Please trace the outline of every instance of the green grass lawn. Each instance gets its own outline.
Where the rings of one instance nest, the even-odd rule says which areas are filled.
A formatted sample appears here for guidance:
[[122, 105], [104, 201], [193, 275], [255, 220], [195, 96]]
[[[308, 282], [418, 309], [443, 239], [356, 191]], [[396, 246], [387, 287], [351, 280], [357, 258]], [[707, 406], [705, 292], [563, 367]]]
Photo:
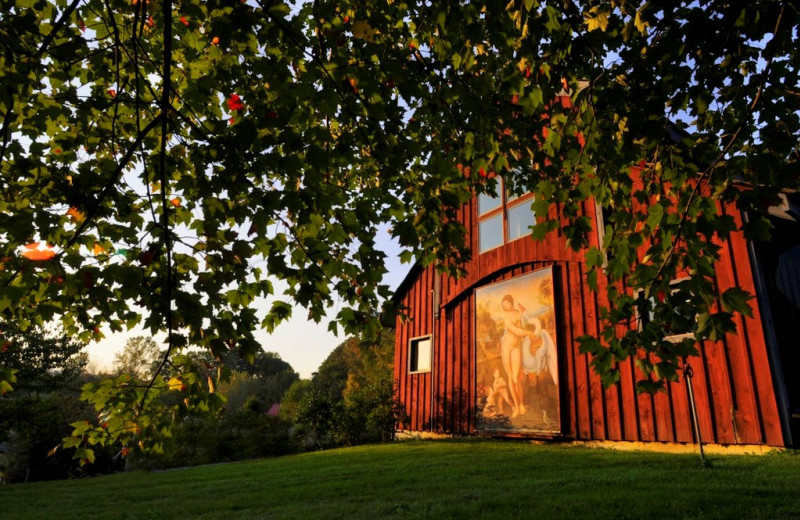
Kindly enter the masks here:
[[270, 519], [367, 518], [550, 519], [733, 518], [759, 519], [800, 518], [800, 455], [793, 452], [758, 456], [712, 456], [711, 467], [703, 467], [697, 455], [620, 452], [566, 446], [480, 440], [452, 440], [444, 441], [412, 441], [328, 451], [264, 460], [153, 473], [138, 472], [70, 481], [0, 486], [0, 519], [159, 519]]

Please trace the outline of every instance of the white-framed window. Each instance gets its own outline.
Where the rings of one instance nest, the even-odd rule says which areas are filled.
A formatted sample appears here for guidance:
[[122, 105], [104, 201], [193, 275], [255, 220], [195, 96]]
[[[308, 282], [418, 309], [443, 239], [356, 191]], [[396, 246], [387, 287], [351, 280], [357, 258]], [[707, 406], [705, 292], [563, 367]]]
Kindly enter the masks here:
[[431, 371], [432, 359], [432, 339], [430, 335], [409, 339], [409, 362], [408, 369], [409, 373], [425, 373]]
[[502, 246], [504, 243], [503, 216], [500, 212], [489, 217], [479, 221], [479, 251], [484, 252]]
[[507, 238], [509, 242], [525, 236], [530, 235], [531, 231], [530, 227], [535, 224], [535, 216], [531, 205], [533, 201], [529, 198], [507, 207], [506, 213], [507, 231]]
[[477, 199], [478, 227], [478, 245], [479, 253], [483, 253], [501, 246], [507, 243], [530, 235], [530, 229], [535, 223], [535, 216], [532, 206], [534, 196], [530, 193], [515, 195], [507, 190], [503, 179], [498, 177], [495, 193], [485, 193], [479, 194]]
[[[478, 214], [481, 216], [501, 208], [503, 203], [502, 199], [495, 194], [489, 193], [482, 193], [478, 195]], [[498, 185], [501, 182], [498, 178]]]

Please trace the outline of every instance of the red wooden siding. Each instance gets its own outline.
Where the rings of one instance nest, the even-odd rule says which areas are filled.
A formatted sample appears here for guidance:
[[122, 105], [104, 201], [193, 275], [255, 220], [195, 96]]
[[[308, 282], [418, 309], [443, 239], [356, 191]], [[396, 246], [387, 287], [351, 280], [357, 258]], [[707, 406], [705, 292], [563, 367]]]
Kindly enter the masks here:
[[[604, 303], [605, 291], [593, 292], [588, 289], [582, 252], [573, 252], [557, 232], [541, 242], [525, 237], [483, 254], [475, 254], [463, 279], [455, 280], [435, 273], [434, 268], [416, 268], [398, 292], [398, 303], [409, 308], [410, 320], [397, 322], [395, 369], [397, 396], [404, 404], [409, 420], [399, 425], [400, 429], [460, 434], [475, 434], [476, 402], [474, 335], [474, 289], [553, 265], [562, 436], [569, 439], [589, 440], [676, 442], [695, 442], [685, 380], [669, 384], [665, 392], [654, 395], [636, 395], [635, 382], [640, 376], [631, 359], [620, 365], [620, 383], [605, 389], [591, 368], [589, 355], [578, 354], [578, 336], [599, 333], [599, 309]], [[719, 341], [699, 344], [699, 355], [689, 360], [694, 372], [693, 384], [703, 442], [722, 444], [764, 444], [782, 447], [784, 442], [758, 306], [752, 301], [753, 318], [737, 318], [738, 331]], [[720, 293], [735, 285], [756, 294], [746, 244], [741, 234], [735, 234], [722, 245], [721, 259], [717, 267], [717, 288]], [[425, 374], [408, 374], [408, 339], [435, 332], [433, 370]], [[474, 251], [478, 251], [474, 201], [464, 206], [462, 216]], [[433, 324], [431, 303], [435, 276], [442, 276], [439, 319]], [[735, 208], [719, 206], [720, 211], [732, 215], [738, 224], [742, 223]], [[594, 218], [593, 205], [587, 202], [584, 213]]]

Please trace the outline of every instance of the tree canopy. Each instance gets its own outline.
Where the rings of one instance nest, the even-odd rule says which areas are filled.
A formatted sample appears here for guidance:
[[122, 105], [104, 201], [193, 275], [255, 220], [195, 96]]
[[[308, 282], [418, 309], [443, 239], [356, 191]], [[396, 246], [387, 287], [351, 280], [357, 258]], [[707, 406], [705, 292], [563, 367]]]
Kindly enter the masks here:
[[[798, 7], [788, 0], [712, 2], [527, 0], [431, 2], [316, 1], [291, 5], [279, 1], [119, 0], [0, 0], [0, 281], [0, 314], [23, 327], [56, 319], [74, 336], [87, 341], [99, 337], [101, 323], [116, 331], [139, 324], [167, 334], [170, 357], [189, 345], [207, 349], [217, 358], [234, 347], [252, 355], [259, 348], [251, 333], [258, 325], [273, 330], [299, 303], [315, 321], [334, 311], [332, 329], [376, 331], [376, 311], [389, 300], [378, 236], [387, 226], [405, 249], [404, 256], [458, 274], [470, 253], [455, 212], [475, 193], [494, 188], [499, 173], [516, 189], [536, 192], [537, 238], [568, 220], [562, 231], [575, 249], [587, 246], [591, 219], [580, 211], [582, 202], [594, 198], [609, 215], [603, 246], [586, 252], [588, 267], [611, 278], [603, 337], [583, 339], [606, 383], [614, 382], [614, 361], [645, 351], [642, 366], [654, 382], [673, 375], [694, 342], [667, 347], [659, 324], [671, 319], [670, 303], [690, 302], [698, 316], [697, 338], [714, 339], [732, 326], [731, 312], [748, 312], [747, 296], [736, 290], [722, 295], [722, 309], [714, 301], [711, 279], [720, 240], [735, 230], [732, 220], [715, 212], [716, 201], [734, 201], [751, 215], [744, 230], [751, 238], [769, 231], [764, 214], [781, 189], [798, 188]], [[615, 326], [635, 320], [633, 293], [619, 290], [620, 284], [643, 291], [642, 306], [656, 305], [654, 326], [620, 335]], [[676, 296], [669, 291], [670, 280], [685, 270], [690, 276]], [[259, 314], [252, 303], [265, 298], [268, 310]], [[650, 298], [666, 291], [665, 302]]]
[[384, 330], [377, 339], [350, 337], [336, 347], [321, 364], [310, 380], [298, 380], [287, 389], [281, 401], [281, 416], [294, 422], [305, 443], [320, 447], [353, 444], [376, 439], [385, 440], [393, 438], [395, 425], [402, 416], [401, 406], [396, 403], [393, 384], [394, 333]]
[[5, 448], [0, 461], [0, 476], [7, 482], [65, 478], [76, 473], [71, 452], [51, 452], [71, 430], [69, 423], [77, 419], [91, 417], [91, 409], [79, 399], [81, 385], [85, 380], [83, 376], [88, 357], [82, 350], [83, 345], [54, 331], [34, 326], [23, 332], [7, 322], [3, 327], [4, 340], [0, 348], [0, 365], [17, 371], [18, 382], [14, 383], [14, 391], [0, 396], [0, 442]]
[[115, 375], [127, 375], [135, 379], [145, 380], [152, 376], [153, 368], [158, 366], [161, 355], [158, 344], [150, 338], [142, 336], [137, 336], [128, 339], [122, 350], [115, 355], [112, 369]]

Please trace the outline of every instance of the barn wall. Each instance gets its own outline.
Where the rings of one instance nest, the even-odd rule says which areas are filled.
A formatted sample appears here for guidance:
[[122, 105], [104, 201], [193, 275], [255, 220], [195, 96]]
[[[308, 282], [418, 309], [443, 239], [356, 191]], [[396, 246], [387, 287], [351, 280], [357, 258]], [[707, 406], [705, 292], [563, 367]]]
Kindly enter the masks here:
[[[432, 268], [420, 269], [403, 289], [401, 303], [411, 310], [410, 320], [397, 325], [395, 376], [399, 396], [410, 419], [399, 427], [406, 430], [462, 434], [475, 434], [475, 396], [474, 288], [553, 266], [559, 361], [561, 421], [563, 436], [568, 439], [688, 443], [695, 441], [685, 380], [669, 384], [665, 392], [649, 395], [636, 395], [635, 382], [640, 377], [632, 359], [620, 365], [620, 383], [605, 389], [590, 366], [591, 356], [579, 353], [577, 338], [584, 334], [597, 334], [600, 328], [599, 315], [605, 291], [592, 292], [588, 290], [583, 254], [569, 249], [558, 233], [539, 243], [528, 237], [475, 257], [467, 267], [469, 275], [457, 281], [443, 276], [432, 373], [408, 375], [408, 339], [433, 331], [431, 299], [436, 274]], [[693, 384], [702, 439], [705, 443], [784, 445], [760, 315], [755, 304], [753, 317], [736, 317], [738, 330], [719, 341], [699, 344], [699, 355], [688, 360], [694, 372]], [[756, 294], [745, 240], [737, 233], [722, 245], [722, 257], [717, 267], [717, 282], [719, 293], [734, 285]], [[466, 224], [473, 216], [474, 209], [470, 203], [461, 211]], [[731, 214], [740, 225], [740, 215], [731, 207], [719, 207], [720, 211]], [[474, 248], [477, 252], [477, 232], [468, 224]], [[593, 207], [587, 204], [585, 214], [594, 215]]]

